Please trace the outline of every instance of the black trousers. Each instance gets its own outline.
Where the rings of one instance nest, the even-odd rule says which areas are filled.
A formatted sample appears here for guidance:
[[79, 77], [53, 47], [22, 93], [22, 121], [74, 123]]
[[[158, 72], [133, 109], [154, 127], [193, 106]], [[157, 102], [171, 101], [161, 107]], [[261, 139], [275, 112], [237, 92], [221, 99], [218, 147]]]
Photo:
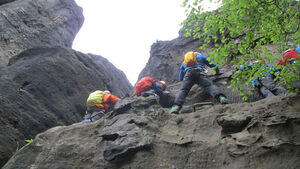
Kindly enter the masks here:
[[272, 77], [268, 76], [265, 77], [260, 80], [260, 85], [259, 90], [262, 95], [266, 98], [278, 95], [286, 94], [287, 92], [288, 91], [284, 88], [280, 86], [275, 82], [273, 81]]
[[217, 86], [213, 84], [212, 80], [210, 80], [204, 73], [203, 75], [203, 70], [195, 68], [196, 69], [191, 69], [187, 70], [184, 76], [179, 93], [177, 95], [174, 103], [177, 105], [182, 106], [184, 103], [184, 101], [190, 90], [194, 84], [196, 84], [208, 91], [212, 97], [218, 99], [219, 96], [225, 96]]
[[145, 91], [141, 93], [141, 96], [146, 97], [153, 95], [155, 96], [156, 94], [159, 98], [159, 103], [162, 107], [167, 108], [172, 107], [173, 103], [174, 104], [175, 97], [176, 96], [171, 93], [167, 91], [156, 92], [158, 91], [156, 90], [150, 89], [152, 90]]
[[168, 108], [172, 107], [173, 103], [174, 105], [175, 95], [169, 92], [163, 92], [159, 97], [159, 103], [162, 107], [167, 108]]

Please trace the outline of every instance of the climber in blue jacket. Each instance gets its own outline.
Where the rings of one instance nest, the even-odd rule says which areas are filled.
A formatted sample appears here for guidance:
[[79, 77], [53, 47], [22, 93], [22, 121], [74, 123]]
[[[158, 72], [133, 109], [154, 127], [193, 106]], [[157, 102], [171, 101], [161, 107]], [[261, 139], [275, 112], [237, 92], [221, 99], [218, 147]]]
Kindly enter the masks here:
[[[267, 71], [262, 72], [264, 73], [263, 77], [259, 78], [260, 77], [254, 77], [253, 81], [252, 79], [252, 84], [254, 88], [257, 88], [262, 95], [266, 98], [271, 97], [278, 95], [286, 94], [287, 92], [287, 90], [281, 86], [278, 85], [274, 80], [276, 76], [273, 74], [279, 70], [273, 66], [269, 64], [264, 64], [266, 63], [262, 60], [256, 60], [258, 61], [253, 61], [251, 64], [247, 65], [248, 70], [249, 69], [253, 69], [254, 66], [252, 65], [259, 64], [259, 66], [260, 68], [263, 64], [266, 65], [267, 69]], [[240, 66], [239, 70], [244, 70], [245, 68], [244, 66]]]
[[[190, 51], [185, 54], [183, 63], [181, 64], [179, 76], [179, 81], [183, 81], [179, 92], [177, 95], [173, 105], [170, 111], [170, 113], [178, 113], [182, 107], [183, 104], [185, 99], [193, 85], [196, 84], [202, 87], [207, 91], [209, 92], [212, 97], [218, 99], [218, 101], [222, 104], [227, 104], [228, 102], [224, 93], [215, 85], [213, 83], [207, 76], [207, 70], [205, 69], [205, 65], [211, 68], [217, 66], [214, 64], [209, 62], [206, 57], [201, 54], [197, 52]], [[216, 68], [216, 74], [219, 74], [219, 70], [220, 69]]]

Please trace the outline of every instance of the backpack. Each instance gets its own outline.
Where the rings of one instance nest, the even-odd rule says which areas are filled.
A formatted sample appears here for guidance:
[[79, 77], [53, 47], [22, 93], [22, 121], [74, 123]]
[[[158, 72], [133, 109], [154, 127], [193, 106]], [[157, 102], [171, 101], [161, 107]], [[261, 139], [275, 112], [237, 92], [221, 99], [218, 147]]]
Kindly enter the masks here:
[[195, 53], [191, 51], [191, 52], [186, 53], [184, 57], [184, 64], [186, 68], [189, 67], [193, 66], [198, 65], [198, 62], [196, 58], [196, 54]]
[[103, 98], [104, 92], [99, 90], [95, 91], [89, 94], [89, 96], [86, 103], [87, 108], [91, 107], [93, 105], [98, 104], [102, 104], [103, 100]]
[[139, 95], [141, 94], [141, 92], [145, 91], [151, 88], [153, 83], [155, 82], [153, 78], [149, 77], [144, 77], [136, 84], [135, 88], [136, 94]]

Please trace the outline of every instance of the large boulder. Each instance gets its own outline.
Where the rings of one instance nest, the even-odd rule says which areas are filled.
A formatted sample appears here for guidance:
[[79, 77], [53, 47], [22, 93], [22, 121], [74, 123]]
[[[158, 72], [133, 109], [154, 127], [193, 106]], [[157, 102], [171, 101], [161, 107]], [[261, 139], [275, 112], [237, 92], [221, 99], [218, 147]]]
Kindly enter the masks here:
[[300, 167], [300, 118], [299, 109], [300, 95], [285, 97], [274, 97], [250, 103], [238, 103], [227, 105], [207, 105], [187, 113], [176, 115], [169, 114], [168, 109], [162, 108], [157, 102], [155, 97], [128, 97], [120, 101], [116, 106], [114, 112], [95, 122], [84, 124], [77, 123], [69, 126], [58, 126], [38, 135], [32, 143], [26, 145], [13, 156], [4, 167], [4, 169], [25, 168], [23, 169], [36, 168], [44, 169], [49, 168], [99, 168], [103, 169], [108, 168], [114, 169], [121, 168], [177, 168], [182, 169], [186, 168], [193, 169], [203, 168], [218, 169], [241, 168], [245, 169], [260, 168], [270, 168], [275, 169]]
[[24, 140], [32, 138], [37, 134], [55, 126], [62, 125], [69, 125], [81, 120], [85, 112], [85, 103], [89, 93], [95, 90], [110, 90], [115, 96], [122, 97], [128, 96], [132, 89], [132, 87], [123, 72], [119, 70], [106, 59], [100, 56], [83, 54], [67, 48], [34, 48], [23, 52], [19, 55], [11, 59], [7, 67], [1, 69], [0, 74], [0, 167], [19, 149], [25, 144]]
[[82, 9], [76, 4], [74, 0], [19, 0], [17, 1], [9, 0], [0, 1], [0, 60], [0, 66], [5, 66], [11, 57], [18, 54], [23, 51], [30, 48], [43, 46], [52, 47], [54, 46], [71, 47], [72, 43], [84, 20], [82, 13]]

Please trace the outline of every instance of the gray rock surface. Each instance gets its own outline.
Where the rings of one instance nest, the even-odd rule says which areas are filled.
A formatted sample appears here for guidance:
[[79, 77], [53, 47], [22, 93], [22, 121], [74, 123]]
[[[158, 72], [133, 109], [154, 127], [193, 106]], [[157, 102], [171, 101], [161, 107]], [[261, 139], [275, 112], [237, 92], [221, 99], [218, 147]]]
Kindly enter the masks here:
[[[145, 76], [150, 76], [158, 80], [163, 80], [170, 84], [175, 83], [179, 81], [178, 77], [179, 71], [180, 66], [183, 60], [183, 57], [185, 53], [191, 50], [197, 50], [199, 47], [199, 43], [201, 43], [201, 40], [195, 40], [182, 37], [177, 38], [170, 41], [158, 41], [151, 46], [150, 57], [145, 67], [139, 75], [139, 79]], [[205, 54], [207, 53], [202, 53]]]
[[[30, 169], [35, 168], [46, 169], [98, 168], [102, 169], [127, 168], [159, 168], [184, 169], [213, 168], [235, 169], [270, 168], [274, 169], [289, 168], [300, 168], [300, 104], [300, 95], [264, 99], [256, 92], [247, 102], [243, 102], [240, 95], [228, 88], [233, 71], [231, 66], [227, 64], [221, 66], [222, 75], [214, 76], [208, 73], [210, 77], [227, 95], [231, 104], [221, 106], [204, 90], [196, 86], [191, 89], [181, 113], [177, 115], [169, 114], [169, 108], [162, 108], [155, 96], [144, 97], [128, 96], [133, 93], [132, 87], [124, 74], [103, 57], [91, 54], [85, 54], [69, 49], [75, 36], [83, 22], [82, 9], [76, 5], [75, 0], [5, 0], [0, 2], [0, 31], [6, 32], [0, 34], [0, 168], [5, 164], [4, 169]], [[178, 79], [179, 67], [186, 52], [192, 50], [198, 50], [199, 45], [204, 42], [200, 39], [195, 40], [183, 37], [183, 32], [179, 31], [180, 36], [170, 41], [158, 41], [152, 45], [149, 60], [139, 77], [148, 76], [168, 82], [168, 90], [175, 95], [181, 86]], [[103, 118], [95, 122], [83, 124], [78, 123], [84, 114], [86, 98], [91, 91], [108, 89], [115, 95], [122, 97], [112, 112], [107, 113]], [[207, 57], [214, 44], [210, 44], [206, 51], [199, 51]], [[34, 138], [33, 142], [25, 145], [24, 139]], [[204, 102], [209, 104], [199, 105]]]
[[[300, 167], [300, 118], [299, 109], [300, 95], [284, 97], [274, 97], [250, 103], [238, 103], [226, 105], [209, 105], [204, 109], [188, 113], [176, 115], [169, 114], [167, 109], [160, 107], [153, 97], [143, 98], [132, 97], [120, 101], [115, 109], [123, 112], [114, 117], [107, 114], [104, 118], [92, 123], [84, 124], [77, 124], [56, 127], [38, 135], [32, 143], [28, 144], [15, 154], [4, 167], [4, 169], [26, 168], [69, 168], [92, 168], [106, 169], [129, 168], [161, 168], [196, 169], [203, 168], [218, 169], [222, 168], [226, 169], [239, 168], [247, 169], [258, 168], [270, 168], [275, 169]], [[237, 126], [238, 130], [227, 130], [233, 126]], [[245, 115], [250, 118], [239, 118]], [[128, 109], [121, 109], [125, 107], [131, 107]]]
[[141, 127], [147, 125], [148, 121], [144, 116], [139, 116], [132, 114], [123, 114], [116, 117], [110, 120], [108, 120], [104, 128], [99, 136], [102, 137], [103, 151], [103, 156], [105, 160], [110, 161], [117, 159], [121, 159], [127, 156], [131, 155], [140, 150], [148, 148], [150, 144], [148, 137], [144, 135], [146, 134]]
[[[153, 77], [156, 80], [161, 80], [166, 81], [168, 85], [168, 89], [175, 95], [178, 93], [181, 83], [179, 80], [179, 74], [180, 66], [183, 60], [185, 53], [192, 50], [195, 51], [199, 51], [199, 45], [204, 43], [202, 39], [197, 39], [185, 38], [179, 35], [179, 37], [170, 41], [158, 41], [151, 46], [150, 57], [145, 68], [141, 72], [138, 79], [147, 76]], [[232, 67], [230, 64], [227, 64], [219, 66], [222, 74], [223, 75], [213, 76], [210, 68], [208, 68], [208, 76], [213, 80], [214, 84], [218, 86], [224, 93], [227, 96], [231, 103], [237, 103], [244, 102], [238, 91], [232, 91], [232, 89], [228, 87], [230, 85], [231, 77], [234, 72]], [[185, 104], [194, 104], [194, 103], [211, 101], [216, 102], [209, 94], [201, 88], [196, 85], [189, 91], [189, 96], [186, 100]], [[248, 97], [248, 102], [256, 101], [263, 98], [252, 86], [245, 86], [246, 91], [252, 91], [254, 94]], [[199, 52], [206, 56], [209, 56], [208, 53], [213, 50], [213, 45], [209, 45], [206, 50]]]
[[51, 47], [56, 46], [67, 47], [71, 47], [72, 43], [84, 20], [82, 13], [82, 9], [76, 4], [74, 0], [23, 0], [13, 1], [0, 1], [0, 6], [0, 65], [5, 66], [10, 58], [27, 49], [43, 46]]
[[81, 121], [85, 111], [85, 106], [86, 100], [90, 92], [97, 90], [110, 90], [115, 96], [122, 97], [128, 96], [132, 88], [124, 73], [117, 69], [106, 59], [100, 56], [83, 54], [67, 48], [34, 48], [23, 52], [10, 60], [9, 66], [1, 69], [0, 76], [0, 167], [19, 149], [25, 144], [24, 140], [32, 138], [37, 134], [57, 125], [69, 125], [75, 122]]

